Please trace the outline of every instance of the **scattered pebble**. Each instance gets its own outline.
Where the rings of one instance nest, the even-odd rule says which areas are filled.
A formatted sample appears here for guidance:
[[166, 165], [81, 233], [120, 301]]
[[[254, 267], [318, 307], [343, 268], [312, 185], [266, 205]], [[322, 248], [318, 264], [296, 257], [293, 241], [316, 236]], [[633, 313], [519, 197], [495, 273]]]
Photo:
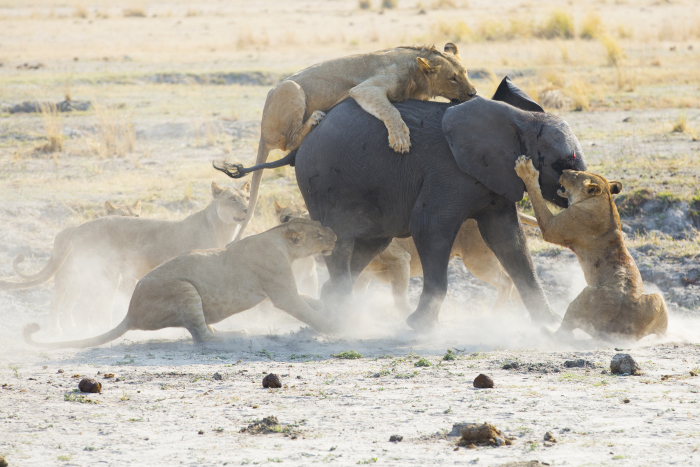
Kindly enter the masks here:
[[199, 430], [198, 433], [199, 435], [203, 435], [204, 433], [204, 431], [203, 430]]
[[581, 359], [576, 359], [578, 360], [573, 360], [565, 361], [563, 365], [567, 368], [586, 367], [594, 367], [593, 363], [587, 360]]
[[630, 403], [630, 399], [625, 399], [624, 398], [623, 403], [627, 404]]
[[624, 375], [637, 375], [637, 376], [642, 374], [641, 369], [634, 359], [628, 354], [617, 353], [612, 359], [610, 365], [610, 369], [611, 373], [615, 374]]
[[81, 392], [88, 393], [101, 393], [102, 388], [101, 384], [93, 379], [85, 378], [80, 381], [78, 388]]
[[494, 383], [492, 379], [488, 376], [484, 374], [479, 374], [475, 379], [472, 385], [476, 388], [492, 388], [494, 387]]
[[64, 371], [63, 369], [59, 369], [57, 372], [57, 374], [61, 374], [65, 372]]
[[271, 373], [270, 373], [263, 378], [262, 382], [262, 386], [265, 388], [281, 388], [282, 386], [281, 380], [279, 376], [275, 374]]
[[[222, 381], [224, 378], [219, 372], [215, 372], [213, 376], [213, 379], [218, 381]], [[264, 381], [263, 384], [264, 386]]]
[[391, 435], [389, 441], [392, 442], [400, 442], [403, 440], [403, 436], [401, 435]]

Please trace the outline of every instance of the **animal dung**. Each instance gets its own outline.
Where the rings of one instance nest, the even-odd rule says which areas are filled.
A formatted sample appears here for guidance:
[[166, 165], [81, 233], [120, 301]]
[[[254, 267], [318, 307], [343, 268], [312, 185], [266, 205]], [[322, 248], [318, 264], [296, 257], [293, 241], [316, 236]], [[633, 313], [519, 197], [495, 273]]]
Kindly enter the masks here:
[[634, 359], [628, 354], [617, 353], [619, 354], [614, 355], [611, 361], [610, 365], [610, 369], [612, 374], [626, 375], [642, 375], [641, 369]]
[[494, 387], [494, 383], [492, 379], [488, 376], [484, 374], [479, 374], [475, 379], [473, 383], [473, 386], [480, 389], [485, 388], [492, 388]]
[[93, 379], [85, 378], [80, 381], [79, 386], [78, 385], [80, 391], [86, 393], [101, 393], [101, 384]]
[[281, 388], [282, 384], [279, 375], [274, 374], [270, 373], [263, 378], [262, 383], [263, 388]]
[[0, 467], [8, 467], [8, 465], [9, 465], [4, 456], [0, 456]]
[[457, 442], [458, 446], [463, 446], [472, 449], [478, 446], [495, 446], [510, 445], [512, 444], [512, 440], [503, 436], [499, 430], [494, 426], [488, 423], [482, 424], [467, 424], [461, 428], [461, 439]]
[[106, 373], [102, 376], [106, 379], [113, 378], [115, 377], [115, 374], [111, 373]]
[[552, 443], [556, 443], [557, 441], [556, 439], [551, 432], [547, 431], [544, 436], [544, 441], [546, 441]]

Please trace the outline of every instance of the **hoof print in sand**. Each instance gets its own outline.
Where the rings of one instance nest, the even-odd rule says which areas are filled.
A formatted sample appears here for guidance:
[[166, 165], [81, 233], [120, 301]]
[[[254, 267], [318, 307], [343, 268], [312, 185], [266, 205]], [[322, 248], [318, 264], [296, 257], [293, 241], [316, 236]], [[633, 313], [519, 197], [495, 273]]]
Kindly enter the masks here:
[[275, 374], [270, 373], [263, 378], [262, 382], [262, 386], [265, 388], [281, 388], [282, 386], [281, 380], [279, 376]]
[[461, 428], [461, 439], [457, 442], [458, 446], [464, 446], [471, 449], [477, 446], [497, 446], [510, 445], [512, 444], [512, 440], [503, 436], [499, 430], [494, 426], [488, 423], [480, 424], [468, 424]]
[[86, 393], [101, 393], [101, 388], [102, 390], [101, 384], [93, 379], [85, 378], [80, 381], [78, 388], [81, 392]]
[[492, 388], [494, 387], [494, 383], [492, 379], [488, 376], [484, 374], [479, 374], [475, 379], [473, 382], [473, 386], [480, 389], [487, 388]]
[[642, 375], [641, 369], [634, 359], [628, 354], [619, 353], [614, 356], [613, 357], [610, 364], [610, 369], [612, 374], [627, 375], [633, 375], [637, 376]]

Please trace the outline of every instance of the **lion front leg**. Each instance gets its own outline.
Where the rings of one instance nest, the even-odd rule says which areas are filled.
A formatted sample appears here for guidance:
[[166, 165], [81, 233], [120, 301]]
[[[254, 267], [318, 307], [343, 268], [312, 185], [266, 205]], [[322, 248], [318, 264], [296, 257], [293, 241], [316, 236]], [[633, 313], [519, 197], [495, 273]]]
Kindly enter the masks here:
[[399, 153], [405, 153], [409, 151], [411, 146], [409, 129], [403, 120], [398, 110], [392, 105], [387, 96], [387, 88], [379, 83], [372, 82], [375, 80], [368, 80], [355, 87], [350, 89], [349, 94], [368, 113], [383, 121], [388, 131], [389, 146]]

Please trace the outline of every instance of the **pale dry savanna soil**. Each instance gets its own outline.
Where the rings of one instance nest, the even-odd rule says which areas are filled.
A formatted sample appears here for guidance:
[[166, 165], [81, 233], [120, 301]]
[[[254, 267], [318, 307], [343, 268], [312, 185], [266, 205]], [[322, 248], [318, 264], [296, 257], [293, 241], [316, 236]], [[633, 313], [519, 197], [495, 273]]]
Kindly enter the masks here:
[[[404, 44], [456, 42], [481, 94], [489, 97], [504, 74], [570, 123], [583, 145], [591, 169], [625, 184], [618, 201], [629, 247], [642, 272], [647, 290], [663, 292], [671, 313], [669, 336], [632, 343], [594, 342], [581, 332], [573, 343], [551, 343], [516, 306], [496, 316], [488, 310], [496, 294], [455, 261], [450, 268], [450, 287], [437, 331], [427, 337], [413, 333], [393, 309], [388, 287], [375, 285], [347, 319], [344, 334], [319, 335], [278, 311], [251, 310], [220, 324], [223, 329], [248, 329], [249, 337], [196, 347], [182, 330], [132, 334], [98, 349], [39, 351], [24, 345], [20, 333], [24, 323], [46, 321], [53, 285], [0, 294], [0, 451], [11, 465], [171, 465], [371, 463], [401, 465], [453, 464], [505, 465], [511, 462], [537, 461], [551, 465], [694, 465], [700, 456], [700, 379], [689, 374], [700, 366], [700, 239], [700, 152], [700, 5], [693, 1], [436, 1], [397, 0], [382, 11], [380, 0], [361, 10], [357, 1], [292, 1], [132, 2], [31, 0], [0, 3], [0, 277], [10, 277], [12, 257], [25, 253], [25, 270], [36, 271], [48, 260], [56, 232], [101, 215], [104, 200], [121, 203], [143, 201], [143, 216], [179, 219], [209, 203], [209, 182], [231, 182], [209, 166], [214, 159], [253, 162], [265, 94], [280, 78], [320, 60]], [[585, 284], [572, 254], [542, 242], [535, 230], [529, 230], [530, 247], [548, 298], [560, 315]], [[292, 168], [267, 171], [253, 233], [274, 226], [272, 200], [300, 201]], [[487, 421], [515, 440], [511, 446], [455, 450], [454, 424]], [[617, 346], [632, 354], [642, 367], [643, 376], [603, 375]], [[10, 112], [21, 103], [65, 101], [66, 97], [92, 106], [70, 112]], [[241, 433], [241, 428], [270, 415], [282, 424], [269, 434]], [[77, 394], [78, 374], [103, 382], [103, 394]], [[281, 375], [284, 388], [263, 390], [260, 382], [267, 371]], [[478, 391], [470, 384], [480, 372], [492, 376], [497, 387]], [[416, 304], [422, 280], [414, 277], [409, 295]], [[115, 305], [115, 320], [124, 314], [127, 296]], [[584, 359], [584, 367], [565, 367], [566, 360]], [[559, 441], [544, 444], [547, 430]], [[391, 435], [404, 436], [401, 443], [388, 442]], [[38, 339], [59, 338], [39, 332]], [[449, 348], [455, 360], [443, 360]]]

